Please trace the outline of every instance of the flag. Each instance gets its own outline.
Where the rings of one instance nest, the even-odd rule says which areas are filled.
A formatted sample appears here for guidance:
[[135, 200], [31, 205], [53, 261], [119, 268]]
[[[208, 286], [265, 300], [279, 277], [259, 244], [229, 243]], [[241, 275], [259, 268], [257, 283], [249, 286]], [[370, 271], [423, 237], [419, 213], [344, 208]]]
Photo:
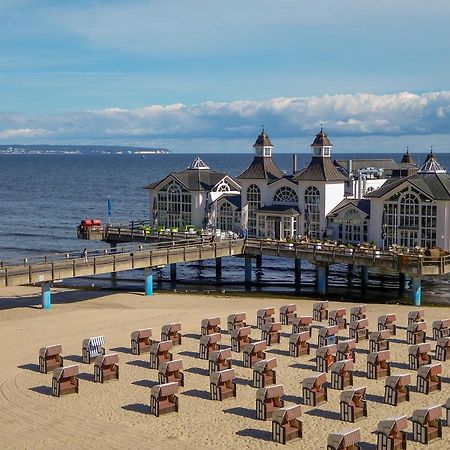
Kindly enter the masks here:
[[107, 203], [108, 217], [110, 221], [112, 217], [112, 202], [110, 198], [109, 197], [108, 195]]

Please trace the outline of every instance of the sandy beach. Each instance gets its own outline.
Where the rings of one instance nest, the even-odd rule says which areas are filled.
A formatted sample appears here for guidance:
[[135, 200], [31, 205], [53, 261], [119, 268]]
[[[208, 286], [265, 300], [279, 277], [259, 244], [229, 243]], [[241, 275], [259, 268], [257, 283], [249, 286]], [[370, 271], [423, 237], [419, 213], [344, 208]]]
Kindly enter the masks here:
[[[1, 290], [0, 295], [0, 335], [3, 346], [0, 374], [0, 440], [2, 449], [47, 448], [157, 448], [281, 448], [271, 441], [271, 422], [255, 420], [255, 401], [256, 389], [251, 386], [252, 369], [242, 367], [242, 354], [233, 353], [233, 364], [237, 378], [237, 398], [220, 402], [209, 400], [208, 362], [198, 358], [201, 319], [213, 316], [221, 316], [222, 329], [226, 329], [226, 319], [229, 314], [246, 311], [248, 324], [256, 325], [256, 311], [262, 307], [275, 306], [277, 319], [280, 305], [296, 303], [300, 315], [311, 315], [314, 300], [294, 298], [244, 297], [157, 293], [152, 297], [146, 297], [141, 293], [116, 293], [92, 291], [74, 291], [59, 289], [53, 291], [53, 308], [49, 311], [39, 310], [39, 288], [21, 287]], [[367, 386], [368, 417], [353, 424], [339, 421], [339, 398], [341, 391], [329, 389], [329, 401], [317, 407], [303, 406], [303, 440], [287, 443], [290, 448], [325, 449], [329, 432], [361, 427], [362, 449], [376, 449], [376, 428], [379, 421], [390, 416], [410, 416], [415, 409], [442, 404], [450, 397], [450, 361], [444, 363], [442, 390], [426, 396], [412, 391], [411, 400], [396, 407], [383, 404], [384, 380], [368, 380], [365, 375], [368, 341], [357, 344], [354, 387]], [[159, 339], [161, 326], [173, 322], [182, 322], [183, 345], [174, 347], [174, 359], [181, 358], [184, 366], [185, 386], [179, 390], [179, 413], [156, 417], [149, 414], [150, 389], [158, 380], [157, 370], [150, 369], [148, 352], [137, 357], [130, 352], [130, 332], [140, 328], [153, 328], [153, 338]], [[300, 381], [313, 374], [315, 349], [319, 324], [314, 322], [311, 355], [295, 358], [288, 356], [288, 337], [292, 326], [284, 326], [280, 344], [270, 347], [266, 356], [278, 359], [277, 382], [284, 385], [286, 405], [300, 404], [302, 395]], [[41, 347], [62, 343], [65, 365], [80, 363], [80, 394], [55, 398], [50, 395], [52, 374], [39, 374], [38, 352]], [[369, 331], [376, 331], [376, 318], [391, 311], [397, 315], [398, 333], [390, 340], [392, 374], [412, 373], [412, 383], [416, 383], [416, 374], [408, 369], [408, 346], [406, 342], [407, 313], [415, 308], [405, 305], [368, 304]], [[120, 380], [102, 384], [93, 382], [93, 365], [81, 364], [81, 343], [85, 337], [104, 335], [107, 352], [119, 352]], [[423, 307], [430, 337], [432, 321], [450, 317], [450, 308]], [[450, 427], [443, 427], [443, 440], [429, 445], [430, 449], [450, 449]], [[330, 302], [330, 309], [346, 306], [348, 319], [353, 303]], [[422, 449], [423, 445], [408, 441], [408, 449]], [[230, 346], [230, 335], [223, 333], [222, 344]], [[261, 332], [254, 327], [251, 337], [260, 339]], [[338, 336], [348, 336], [348, 330], [341, 330]], [[436, 341], [430, 341], [433, 352]]]

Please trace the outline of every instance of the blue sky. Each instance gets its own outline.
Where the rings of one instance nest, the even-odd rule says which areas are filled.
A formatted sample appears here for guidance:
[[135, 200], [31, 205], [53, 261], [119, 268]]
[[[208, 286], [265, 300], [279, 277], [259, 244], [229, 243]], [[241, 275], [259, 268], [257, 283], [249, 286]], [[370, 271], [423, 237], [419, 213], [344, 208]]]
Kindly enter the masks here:
[[371, 136], [370, 142], [386, 151], [402, 136], [408, 136], [409, 145], [439, 144], [449, 152], [450, 114], [450, 30], [448, 26], [450, 1], [397, 1], [325, 0], [318, 2], [299, 0], [230, 0], [223, 2], [208, 0], [124, 1], [107, 0], [101, 1], [0, 0], [0, 143], [93, 143], [143, 145], [163, 145], [168, 142], [178, 151], [195, 151], [189, 146], [202, 139], [207, 152], [208, 142], [224, 139], [237, 148], [253, 139], [261, 123], [281, 142], [310, 137], [322, 120], [330, 134], [350, 142], [352, 137]]

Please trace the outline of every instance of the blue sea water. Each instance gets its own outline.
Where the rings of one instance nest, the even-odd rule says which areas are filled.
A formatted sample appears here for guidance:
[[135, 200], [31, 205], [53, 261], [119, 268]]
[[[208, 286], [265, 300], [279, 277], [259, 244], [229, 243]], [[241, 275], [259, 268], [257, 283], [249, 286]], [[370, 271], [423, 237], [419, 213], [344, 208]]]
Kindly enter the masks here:
[[[56, 155], [0, 155], [0, 260], [71, 251], [81, 252], [86, 245], [89, 250], [102, 247], [107, 244], [77, 240], [76, 225], [84, 218], [99, 218], [107, 222], [107, 197], [112, 200], [112, 221], [125, 222], [149, 217], [148, 196], [143, 186], [164, 176], [170, 172], [185, 169], [196, 156], [200, 156], [211, 168], [236, 176], [249, 165], [253, 157], [252, 151], [244, 154], [184, 154], [148, 155], [144, 158], [134, 155], [76, 155], [72, 154]], [[292, 291], [294, 278], [292, 261], [265, 261], [262, 268], [255, 271], [256, 289]], [[191, 284], [206, 289], [216, 289], [215, 282], [214, 261], [187, 264], [179, 268], [178, 276], [187, 286]], [[235, 285], [236, 290], [242, 283], [242, 261], [238, 258], [231, 258], [223, 264], [223, 286]], [[425, 297], [432, 294], [450, 300], [450, 283], [446, 280], [430, 281], [425, 284]], [[400, 159], [402, 155], [382, 154], [335, 154], [334, 158], [393, 158]], [[292, 172], [292, 154], [275, 154], [274, 159], [282, 170], [288, 173]], [[344, 268], [337, 267], [330, 280], [332, 286], [345, 288]], [[129, 285], [140, 286], [141, 272], [119, 274], [119, 278]], [[384, 279], [380, 284], [379, 280], [370, 280], [388, 293], [395, 284], [395, 280]], [[307, 290], [314, 280], [307, 263], [302, 280]], [[310, 154], [298, 154], [298, 168], [304, 167], [310, 161]], [[443, 166], [450, 168], [450, 154], [439, 154], [439, 160]], [[164, 270], [157, 275], [163, 284], [168, 275]], [[426, 154], [414, 155], [417, 161], [422, 162]], [[354, 285], [359, 283], [357, 276]]]

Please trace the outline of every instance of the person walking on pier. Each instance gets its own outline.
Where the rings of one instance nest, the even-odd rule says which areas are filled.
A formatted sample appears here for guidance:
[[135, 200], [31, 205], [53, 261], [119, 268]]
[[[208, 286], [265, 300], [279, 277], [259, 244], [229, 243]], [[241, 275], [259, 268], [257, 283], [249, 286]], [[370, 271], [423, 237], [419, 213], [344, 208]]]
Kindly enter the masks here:
[[88, 253], [87, 248], [84, 248], [83, 253], [82, 251], [81, 258], [85, 259], [84, 260], [84, 262], [88, 262], [88, 256], [87, 258]]

